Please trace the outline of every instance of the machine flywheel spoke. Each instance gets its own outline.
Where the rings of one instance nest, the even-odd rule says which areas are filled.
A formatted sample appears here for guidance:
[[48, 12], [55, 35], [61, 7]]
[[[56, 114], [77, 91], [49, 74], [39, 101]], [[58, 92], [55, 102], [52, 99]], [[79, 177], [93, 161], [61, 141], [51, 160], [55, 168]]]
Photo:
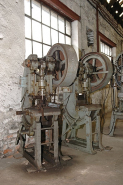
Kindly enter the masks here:
[[108, 73], [108, 71], [103, 71], [99, 72], [94, 72], [91, 74], [101, 74]]
[[97, 67], [96, 70], [98, 71], [103, 69], [103, 66], [99, 66], [101, 67]]
[[92, 62], [92, 63], [93, 68], [96, 64], [96, 59], [94, 58]]
[[58, 50], [55, 51], [55, 56], [56, 60], [60, 60], [60, 51]]

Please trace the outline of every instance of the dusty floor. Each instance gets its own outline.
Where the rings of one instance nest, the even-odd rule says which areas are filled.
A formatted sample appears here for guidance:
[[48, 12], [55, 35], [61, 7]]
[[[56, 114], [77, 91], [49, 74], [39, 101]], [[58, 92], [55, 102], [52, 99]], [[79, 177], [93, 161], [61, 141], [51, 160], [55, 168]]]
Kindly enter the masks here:
[[[85, 153], [72, 149], [64, 147], [62, 149], [64, 155], [69, 155], [73, 158], [65, 166], [60, 169], [55, 170], [50, 170], [46, 172], [42, 172], [30, 173], [27, 172], [26, 159], [17, 159], [13, 158], [9, 159], [4, 159], [0, 160], [0, 185], [64, 185], [119, 185], [123, 185], [123, 126], [122, 121], [118, 121], [116, 130], [115, 131], [115, 137], [111, 137], [103, 135], [103, 146], [110, 146], [114, 148], [110, 151], [101, 151], [103, 152], [98, 151], [96, 155], [92, 155]], [[108, 127], [110, 123], [110, 114], [107, 115], [106, 123], [104, 128], [104, 132], [108, 134]]]

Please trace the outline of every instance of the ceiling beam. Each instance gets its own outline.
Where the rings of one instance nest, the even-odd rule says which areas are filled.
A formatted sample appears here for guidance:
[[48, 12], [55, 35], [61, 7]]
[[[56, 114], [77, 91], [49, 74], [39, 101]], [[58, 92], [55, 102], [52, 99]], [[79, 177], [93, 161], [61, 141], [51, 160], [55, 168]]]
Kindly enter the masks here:
[[109, 4], [112, 6], [116, 1], [117, 0], [111, 0]]
[[[113, 0], [110, 1], [110, 3], [107, 3], [106, 7], [105, 4], [107, 1], [108, 0], [101, 0], [101, 3], [104, 4], [104, 5], [106, 8], [114, 18], [117, 22], [117, 23], [122, 25], [123, 28], [123, 20], [122, 22], [123, 17], [119, 17], [122, 12], [123, 12], [123, 8], [121, 6], [121, 2], [119, 5], [119, 1]], [[115, 12], [118, 11], [117, 13]]]

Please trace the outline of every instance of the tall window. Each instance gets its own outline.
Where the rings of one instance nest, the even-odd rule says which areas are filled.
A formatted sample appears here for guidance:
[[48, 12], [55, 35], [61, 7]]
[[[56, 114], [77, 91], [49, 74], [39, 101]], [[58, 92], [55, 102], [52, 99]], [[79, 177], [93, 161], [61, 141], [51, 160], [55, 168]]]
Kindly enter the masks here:
[[106, 56], [107, 54], [107, 56], [111, 61], [112, 52], [112, 48], [113, 47], [109, 46], [103, 42], [102, 41], [100, 42], [101, 46], [101, 52], [105, 54]]
[[30, 54], [36, 54], [39, 56], [37, 57], [42, 57], [46, 55], [51, 46], [55, 44], [56, 43], [62, 43], [71, 45], [71, 22], [55, 12], [48, 7], [43, 5], [43, 4], [35, 0], [24, 0], [25, 4], [25, 55], [26, 59], [29, 55]]

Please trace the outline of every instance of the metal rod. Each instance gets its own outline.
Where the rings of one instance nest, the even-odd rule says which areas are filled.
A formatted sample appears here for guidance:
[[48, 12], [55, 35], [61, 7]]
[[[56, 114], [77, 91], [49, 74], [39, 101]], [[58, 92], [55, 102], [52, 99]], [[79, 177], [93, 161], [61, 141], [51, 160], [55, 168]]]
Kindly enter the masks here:
[[101, 72], [94, 72], [90, 74], [99, 74], [108, 73], [110, 71], [103, 71]]
[[98, 14], [99, 16], [98, 11], [98, 4], [96, 7], [96, 19], [97, 33], [97, 52], [99, 52], [99, 19]]
[[47, 142], [45, 143], [41, 143], [41, 145], [45, 145], [55, 143], [53, 142]]
[[54, 127], [50, 127], [46, 128], [42, 128], [41, 130], [47, 130], [54, 129]]

